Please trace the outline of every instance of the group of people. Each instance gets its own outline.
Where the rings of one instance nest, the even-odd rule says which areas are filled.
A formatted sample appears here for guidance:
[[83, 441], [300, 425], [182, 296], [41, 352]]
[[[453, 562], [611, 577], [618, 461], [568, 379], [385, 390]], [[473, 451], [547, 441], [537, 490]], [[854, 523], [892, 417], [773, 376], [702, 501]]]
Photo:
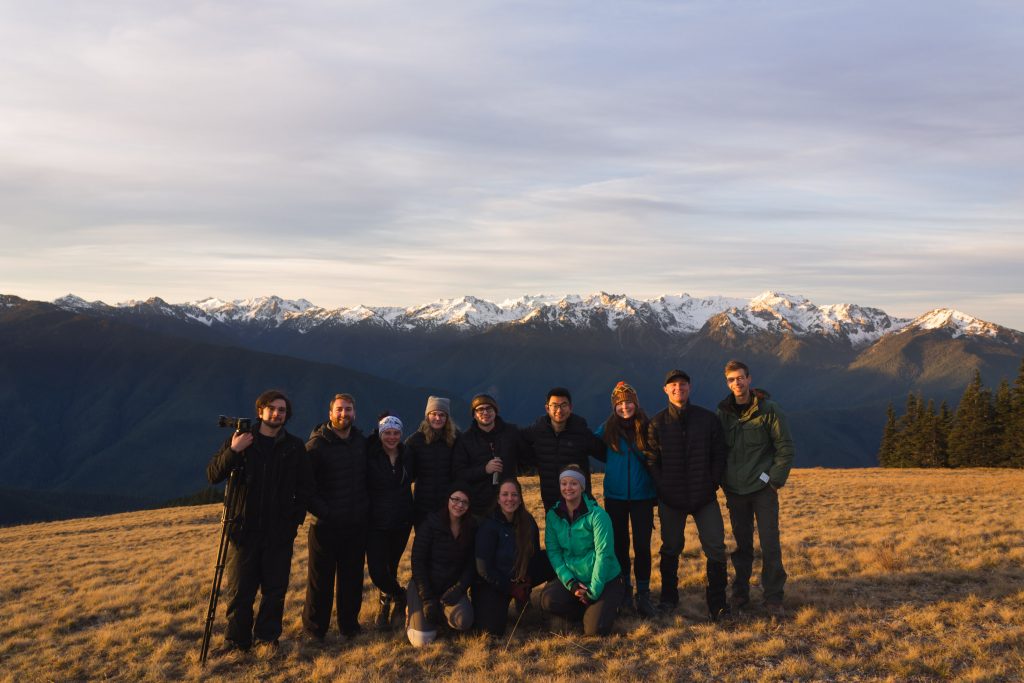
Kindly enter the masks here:
[[[308, 530], [308, 579], [302, 618], [304, 637], [323, 643], [335, 610], [339, 630], [346, 639], [359, 635], [364, 566], [378, 592], [377, 629], [403, 628], [412, 646], [426, 646], [445, 630], [478, 628], [495, 636], [506, 632], [512, 602], [520, 616], [531, 601], [556, 620], [581, 621], [586, 635], [607, 635], [620, 609], [627, 605], [645, 619], [678, 606], [678, 568], [687, 517], [693, 517], [706, 561], [708, 617], [716, 621], [748, 608], [754, 555], [753, 534], [755, 520], [763, 557], [761, 580], [765, 608], [772, 616], [782, 616], [785, 580], [779, 536], [779, 490], [786, 482], [793, 460], [793, 445], [783, 414], [766, 393], [752, 388], [749, 367], [735, 359], [724, 366], [729, 393], [714, 412], [690, 403], [690, 376], [672, 369], [663, 380], [668, 406], [648, 419], [632, 386], [620, 381], [611, 392], [611, 415], [594, 431], [572, 409], [571, 392], [559, 386], [547, 392], [544, 415], [525, 428], [502, 420], [495, 397], [479, 393], [471, 402], [472, 424], [460, 433], [452, 419], [449, 399], [431, 396], [417, 430], [407, 438], [401, 418], [384, 413], [369, 436], [356, 427], [356, 398], [341, 392], [330, 401], [328, 420], [314, 428], [306, 444], [283, 428], [293, 411], [289, 399], [279, 391], [264, 392], [256, 401], [257, 420], [251, 431], [236, 431], [212, 458], [206, 471], [212, 484], [232, 477], [235, 490], [226, 572], [227, 625], [224, 650], [247, 650], [255, 643], [278, 644], [295, 536], [308, 510], [315, 518]], [[542, 548], [537, 521], [524, 504], [519, 474], [538, 474], [546, 528]], [[727, 595], [728, 577], [724, 524], [716, 494], [723, 487], [735, 540], [731, 601]], [[657, 609], [651, 597], [651, 540], [656, 506], [660, 522], [660, 594]], [[604, 509], [592, 494], [589, 458], [604, 462]], [[405, 587], [398, 582], [398, 565], [415, 528], [411, 557], [412, 579]], [[258, 612], [253, 612], [257, 591], [261, 596]]]

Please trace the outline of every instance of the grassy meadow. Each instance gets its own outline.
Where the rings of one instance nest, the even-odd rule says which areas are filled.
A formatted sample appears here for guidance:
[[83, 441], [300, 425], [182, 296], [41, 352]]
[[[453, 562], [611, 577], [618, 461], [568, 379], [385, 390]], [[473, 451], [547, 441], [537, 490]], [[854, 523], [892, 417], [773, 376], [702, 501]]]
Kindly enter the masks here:
[[[449, 638], [415, 651], [400, 633], [369, 632], [347, 643], [333, 629], [323, 649], [298, 640], [306, 570], [305, 527], [298, 532], [281, 647], [211, 659], [203, 670], [198, 657], [220, 528], [220, 505], [148, 511], [77, 520], [0, 528], [0, 682], [134, 680], [295, 681], [429, 680], [870, 681], [1024, 681], [1024, 470], [796, 470], [781, 495], [783, 548], [787, 571], [787, 618], [776, 621], [757, 611], [724, 625], [707, 623], [703, 598], [703, 559], [691, 521], [680, 571], [682, 602], [677, 612], [650, 622], [622, 615], [611, 638], [591, 639], [578, 632], [554, 636], [534, 609], [528, 610], [510, 645], [477, 634]], [[368, 630], [376, 608], [375, 592], [366, 578], [361, 621]], [[527, 504], [534, 513], [541, 507], [535, 478], [527, 479]], [[213, 646], [220, 645], [224, 610], [221, 602]], [[409, 579], [408, 552], [400, 576]], [[653, 582], [656, 596], [659, 580], [656, 556]], [[660, 545], [655, 531], [652, 552]], [[759, 604], [756, 584], [751, 597]]]

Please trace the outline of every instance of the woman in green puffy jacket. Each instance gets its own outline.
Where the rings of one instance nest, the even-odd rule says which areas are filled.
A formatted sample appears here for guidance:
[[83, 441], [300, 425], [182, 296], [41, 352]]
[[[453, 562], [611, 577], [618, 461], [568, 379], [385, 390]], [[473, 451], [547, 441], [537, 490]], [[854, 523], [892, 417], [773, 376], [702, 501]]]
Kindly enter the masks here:
[[610, 632], [618, 609], [624, 598], [625, 589], [620, 566], [615, 556], [613, 532], [610, 518], [594, 499], [585, 493], [585, 477], [578, 465], [569, 465], [559, 476], [561, 499], [547, 512], [545, 535], [546, 551], [557, 578], [545, 585], [540, 597], [541, 608], [558, 617], [572, 621], [582, 620], [586, 636], [606, 635]]

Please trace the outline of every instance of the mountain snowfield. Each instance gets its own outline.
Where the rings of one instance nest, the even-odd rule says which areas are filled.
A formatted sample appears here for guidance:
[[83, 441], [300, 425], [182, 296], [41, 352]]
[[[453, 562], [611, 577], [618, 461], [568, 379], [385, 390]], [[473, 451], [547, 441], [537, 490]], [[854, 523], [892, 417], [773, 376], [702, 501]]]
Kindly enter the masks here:
[[935, 309], [913, 319], [894, 317], [877, 308], [848, 304], [817, 305], [803, 296], [766, 291], [748, 300], [721, 296], [696, 297], [683, 293], [644, 299], [602, 292], [587, 295], [528, 295], [496, 303], [470, 296], [407, 307], [357, 305], [327, 310], [304, 299], [290, 300], [272, 296], [227, 301], [213, 297], [181, 304], [169, 304], [159, 298], [108, 305], [102, 302], [89, 302], [70, 294], [52, 302], [65, 310], [103, 312], [135, 310], [193, 320], [201, 324], [256, 325], [263, 327], [290, 327], [304, 333], [317, 327], [374, 324], [398, 330], [453, 329], [479, 331], [498, 325], [544, 324], [567, 327], [604, 325], [613, 330], [627, 322], [650, 325], [670, 334], [693, 334], [707, 325], [729, 325], [742, 334], [772, 333], [827, 337], [837, 341], [846, 340], [854, 349], [870, 345], [887, 334], [919, 330], [946, 329], [952, 337], [977, 336], [1020, 341], [1020, 333], [948, 308]]

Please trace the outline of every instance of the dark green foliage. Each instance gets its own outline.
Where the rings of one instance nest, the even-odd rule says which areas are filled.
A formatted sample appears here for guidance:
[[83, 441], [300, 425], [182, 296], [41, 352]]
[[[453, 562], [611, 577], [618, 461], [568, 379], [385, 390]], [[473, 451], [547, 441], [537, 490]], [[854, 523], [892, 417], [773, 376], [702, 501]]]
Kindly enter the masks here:
[[897, 451], [899, 431], [897, 425], [895, 411], [891, 401], [887, 408], [887, 417], [885, 426], [883, 432], [878, 457], [879, 465], [883, 467], [899, 467], [904, 466], [899, 457]]
[[952, 414], [944, 400], [936, 413], [933, 400], [924, 401], [920, 394], [908, 394], [904, 416], [897, 418], [890, 402], [879, 452], [879, 464], [884, 467], [1024, 467], [1024, 361], [1012, 387], [1004, 378], [994, 395], [983, 385], [980, 372], [976, 371], [964, 391], [956, 411]]
[[170, 500], [158, 507], [178, 507], [200, 505], [204, 505], [214, 503], [222, 503], [224, 499], [224, 488], [211, 486], [202, 489], [192, 494]]

